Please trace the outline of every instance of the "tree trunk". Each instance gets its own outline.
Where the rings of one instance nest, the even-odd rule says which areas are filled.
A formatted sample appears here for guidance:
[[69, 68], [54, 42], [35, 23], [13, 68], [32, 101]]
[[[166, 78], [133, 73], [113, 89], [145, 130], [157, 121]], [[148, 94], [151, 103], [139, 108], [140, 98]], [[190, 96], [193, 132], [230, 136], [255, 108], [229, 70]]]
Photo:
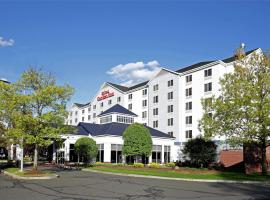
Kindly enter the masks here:
[[267, 175], [268, 167], [266, 152], [266, 145], [265, 145], [261, 147], [261, 157], [262, 155], [261, 161], [262, 171], [262, 175]]
[[38, 166], [37, 167], [38, 157], [38, 146], [39, 145], [35, 144], [34, 155], [34, 160], [33, 169], [36, 170], [37, 170]]

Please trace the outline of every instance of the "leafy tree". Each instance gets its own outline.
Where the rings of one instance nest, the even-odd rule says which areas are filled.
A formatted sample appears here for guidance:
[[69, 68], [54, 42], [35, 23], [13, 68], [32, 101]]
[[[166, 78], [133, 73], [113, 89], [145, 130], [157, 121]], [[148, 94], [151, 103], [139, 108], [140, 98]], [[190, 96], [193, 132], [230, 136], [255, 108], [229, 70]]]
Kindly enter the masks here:
[[77, 140], [74, 146], [75, 151], [78, 155], [78, 161], [80, 156], [81, 157], [83, 158], [83, 162], [88, 163], [92, 161], [92, 160], [96, 158], [98, 152], [98, 148], [95, 141], [91, 138], [87, 137], [82, 137]]
[[213, 141], [209, 140], [205, 140], [204, 138], [200, 137], [192, 139], [190, 139], [185, 145], [184, 150], [183, 148], [183, 153], [189, 157], [191, 164], [197, 167], [207, 167], [210, 163], [215, 161], [216, 155], [216, 150], [217, 146], [216, 145]]
[[[221, 88], [221, 92], [220, 96], [216, 98], [214, 96], [212, 103], [207, 105], [203, 102], [204, 114], [200, 122], [200, 127], [204, 132], [205, 137], [224, 136], [230, 143], [239, 145], [256, 143], [261, 150], [261, 158], [262, 174], [266, 174], [267, 170], [266, 149], [269, 145], [270, 127], [270, 58], [269, 54], [263, 53], [254, 53], [249, 56], [241, 59], [237, 61], [234, 67], [234, 72], [226, 74], [220, 81]], [[209, 115], [210, 112], [214, 114]]]
[[125, 131], [123, 135], [124, 143], [123, 150], [123, 154], [127, 156], [136, 156], [134, 157], [141, 156], [150, 156], [152, 149], [152, 139], [150, 133], [148, 129], [142, 125], [137, 123], [135, 123], [133, 124], [128, 126]]
[[0, 118], [3, 118], [7, 125], [6, 136], [12, 139], [14, 143], [22, 142], [26, 144], [34, 144], [34, 169], [37, 169], [38, 151], [39, 147], [47, 146], [51, 143], [53, 139], [59, 139], [61, 134], [74, 130], [65, 125], [65, 119], [67, 115], [66, 106], [67, 101], [69, 100], [74, 90], [69, 85], [61, 86], [57, 86], [55, 77], [40, 70], [31, 68], [23, 73], [18, 81], [12, 84], [0, 84]]

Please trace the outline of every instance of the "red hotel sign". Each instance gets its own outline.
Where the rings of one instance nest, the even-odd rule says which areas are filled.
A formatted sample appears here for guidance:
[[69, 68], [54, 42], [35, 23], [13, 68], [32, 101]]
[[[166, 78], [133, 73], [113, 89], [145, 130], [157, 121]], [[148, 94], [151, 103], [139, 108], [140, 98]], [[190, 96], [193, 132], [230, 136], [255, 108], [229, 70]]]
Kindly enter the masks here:
[[110, 97], [114, 96], [114, 92], [112, 92], [110, 93], [108, 89], [107, 91], [103, 91], [101, 94], [101, 96], [97, 97], [97, 101], [100, 101]]

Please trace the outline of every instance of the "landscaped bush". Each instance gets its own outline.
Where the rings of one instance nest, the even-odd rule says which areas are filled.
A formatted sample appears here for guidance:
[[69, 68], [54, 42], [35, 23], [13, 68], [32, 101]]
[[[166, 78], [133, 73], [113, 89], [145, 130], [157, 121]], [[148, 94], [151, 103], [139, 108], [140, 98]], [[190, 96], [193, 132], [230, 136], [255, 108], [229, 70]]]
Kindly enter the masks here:
[[138, 168], [143, 168], [144, 166], [144, 164], [142, 163], [135, 163], [134, 162], [133, 167]]
[[160, 164], [156, 163], [150, 163], [148, 166], [151, 168], [160, 168], [161, 167]]
[[174, 168], [175, 167], [175, 163], [173, 162], [169, 162], [171, 163], [166, 163], [165, 166], [167, 167]]

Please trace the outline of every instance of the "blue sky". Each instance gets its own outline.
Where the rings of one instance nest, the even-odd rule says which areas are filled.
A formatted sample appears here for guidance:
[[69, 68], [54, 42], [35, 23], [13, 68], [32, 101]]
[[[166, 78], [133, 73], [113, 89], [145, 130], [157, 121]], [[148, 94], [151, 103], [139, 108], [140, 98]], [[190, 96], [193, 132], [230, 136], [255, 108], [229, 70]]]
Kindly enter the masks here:
[[[270, 50], [270, 29], [269, 25], [270, 15], [270, 2], [264, 1], [217, 1], [167, 1], [101, 1], [65, 1], [61, 0], [57, 2], [49, 1], [0, 1], [1, 10], [0, 15], [0, 77], [4, 77], [12, 81], [16, 81], [21, 73], [30, 66], [41, 68], [45, 71], [52, 72], [57, 78], [60, 84], [67, 83], [72, 85], [76, 90], [72, 102], [86, 103], [93, 96], [104, 81], [110, 81], [119, 83], [134, 83], [144, 79], [160, 67], [165, 67], [174, 70], [199, 61], [219, 59], [231, 56], [235, 48], [242, 42], [246, 44], [247, 50], [260, 47], [266, 50]], [[125, 67], [129, 69], [126, 77], [116, 71]], [[131, 72], [132, 69], [140, 71]], [[133, 79], [131, 82], [127, 79]]]

